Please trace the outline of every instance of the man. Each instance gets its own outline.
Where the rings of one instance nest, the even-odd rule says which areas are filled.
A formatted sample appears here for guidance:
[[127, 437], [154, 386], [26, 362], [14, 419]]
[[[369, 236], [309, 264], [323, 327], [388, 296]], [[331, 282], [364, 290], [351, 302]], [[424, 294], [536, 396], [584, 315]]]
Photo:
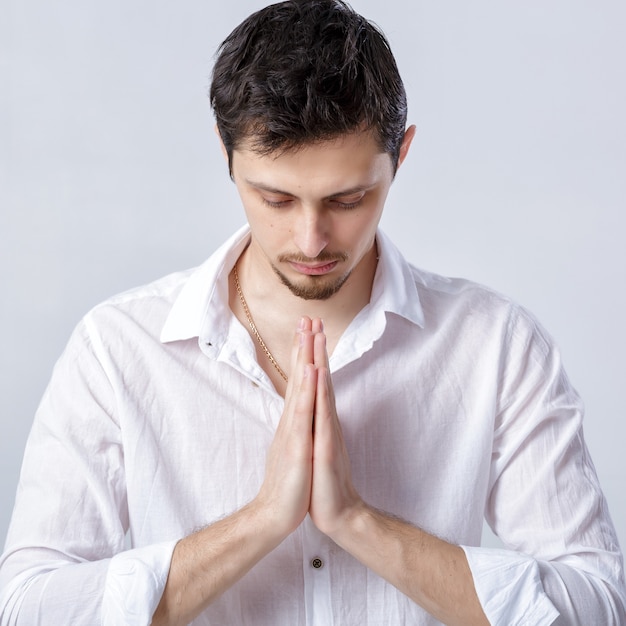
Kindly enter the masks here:
[[[249, 223], [197, 270], [180, 273], [110, 300], [90, 312], [75, 331], [40, 406], [27, 448], [12, 525], [1, 564], [1, 624], [7, 624], [498, 624], [621, 624], [626, 619], [623, 565], [612, 525], [582, 438], [580, 404], [561, 367], [558, 352], [532, 316], [499, 295], [465, 281], [445, 279], [410, 267], [378, 227], [388, 189], [408, 152], [415, 129], [407, 126], [404, 89], [384, 36], [346, 5], [332, 0], [306, 0], [275, 4], [246, 19], [221, 46], [210, 94], [226, 159]], [[479, 548], [484, 513], [509, 549], [496, 551]]]

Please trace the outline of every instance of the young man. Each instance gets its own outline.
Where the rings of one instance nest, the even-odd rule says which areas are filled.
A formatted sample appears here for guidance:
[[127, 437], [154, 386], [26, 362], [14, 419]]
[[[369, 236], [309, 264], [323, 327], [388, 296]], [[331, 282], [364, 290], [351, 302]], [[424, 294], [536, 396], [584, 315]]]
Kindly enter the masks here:
[[[407, 127], [404, 89], [384, 36], [346, 5], [332, 0], [305, 0], [276, 4], [251, 16], [224, 42], [215, 67], [211, 95], [228, 168], [240, 194], [249, 223], [197, 270], [174, 275], [108, 301], [88, 314], [74, 333], [41, 404], [27, 449], [12, 526], [1, 564], [0, 624], [341, 624], [620, 624], [626, 619], [623, 566], [615, 534], [581, 435], [581, 406], [561, 367], [558, 352], [531, 316], [501, 296], [466, 281], [445, 279], [410, 267], [378, 227], [387, 192], [410, 147], [415, 128]], [[496, 551], [479, 548], [484, 513], [509, 549]]]

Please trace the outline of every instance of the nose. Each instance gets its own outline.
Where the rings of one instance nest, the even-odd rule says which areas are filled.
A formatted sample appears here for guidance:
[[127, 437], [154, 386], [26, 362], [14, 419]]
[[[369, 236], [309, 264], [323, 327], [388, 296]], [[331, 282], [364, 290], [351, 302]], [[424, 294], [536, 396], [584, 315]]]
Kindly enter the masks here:
[[316, 258], [329, 243], [329, 229], [328, 218], [323, 210], [315, 208], [305, 208], [298, 217], [298, 221], [295, 227], [294, 234], [294, 242], [301, 252], [309, 258]]

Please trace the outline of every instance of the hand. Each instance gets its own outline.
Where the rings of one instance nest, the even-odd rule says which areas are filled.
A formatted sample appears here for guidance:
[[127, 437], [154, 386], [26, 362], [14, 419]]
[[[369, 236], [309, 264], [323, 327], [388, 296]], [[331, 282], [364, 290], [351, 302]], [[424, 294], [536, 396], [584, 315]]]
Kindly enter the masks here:
[[313, 439], [312, 435], [316, 382], [317, 375], [314, 364], [314, 335], [312, 331], [312, 321], [308, 318], [303, 318], [295, 335], [292, 351], [291, 372], [285, 398], [285, 406], [266, 460], [266, 472], [264, 482], [255, 502], [269, 513], [278, 532], [285, 536], [294, 531], [304, 518], [309, 508], [312, 480]]
[[316, 390], [316, 371], [314, 363], [314, 341], [311, 320], [305, 317], [294, 337], [290, 378], [286, 394], [285, 407], [274, 438], [267, 455], [265, 477], [258, 495], [253, 501], [231, 515], [194, 533], [178, 542], [174, 550], [166, 585], [151, 624], [188, 624], [207, 606], [229, 588], [263, 557], [270, 552], [303, 521], [310, 504], [312, 477], [313, 436], [312, 432]]
[[363, 503], [352, 483], [350, 463], [335, 405], [334, 392], [331, 379], [326, 346], [326, 340], [320, 320], [313, 320], [312, 328], [314, 335], [313, 356], [317, 374], [317, 384], [315, 398], [313, 453], [313, 473], [309, 513], [313, 521], [320, 531], [330, 536], [339, 530], [352, 511], [356, 511]]
[[329, 535], [338, 529], [351, 510], [355, 510], [362, 502], [353, 486], [349, 460], [336, 410], [326, 346], [326, 340], [321, 319], [303, 318], [295, 337], [292, 351], [291, 374], [286, 394], [284, 411], [268, 453], [265, 478], [256, 502], [269, 511], [277, 528], [286, 536], [300, 524], [308, 511], [319, 530]]

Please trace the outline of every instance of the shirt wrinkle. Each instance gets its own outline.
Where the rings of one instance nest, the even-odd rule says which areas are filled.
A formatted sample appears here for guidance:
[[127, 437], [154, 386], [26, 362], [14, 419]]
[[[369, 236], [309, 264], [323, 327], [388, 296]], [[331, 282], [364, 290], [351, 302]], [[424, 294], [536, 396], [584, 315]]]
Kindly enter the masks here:
[[[613, 526], [582, 436], [582, 404], [563, 371], [558, 349], [532, 316], [503, 296], [466, 280], [441, 277], [411, 266], [381, 231], [377, 233], [379, 260], [370, 301], [345, 330], [331, 358], [336, 401], [357, 489], [365, 501], [464, 548], [482, 607], [492, 624], [548, 626], [560, 612], [563, 623], [626, 624], [623, 562]], [[111, 299], [86, 314], [55, 368], [28, 440], [13, 518], [0, 564], [0, 625], [147, 626], [163, 591], [176, 541], [246, 505], [258, 494], [265, 474], [265, 458], [285, 404], [256, 360], [255, 343], [228, 308], [228, 274], [251, 237], [244, 226], [198, 269], [176, 274]], [[327, 539], [306, 521], [191, 623], [195, 626], [250, 624], [257, 626], [349, 626], [401, 624], [432, 626], [440, 624], [414, 602]], [[504, 544], [519, 549], [493, 550], [480, 547], [484, 515]], [[123, 550], [123, 532], [128, 528], [131, 544]]]

